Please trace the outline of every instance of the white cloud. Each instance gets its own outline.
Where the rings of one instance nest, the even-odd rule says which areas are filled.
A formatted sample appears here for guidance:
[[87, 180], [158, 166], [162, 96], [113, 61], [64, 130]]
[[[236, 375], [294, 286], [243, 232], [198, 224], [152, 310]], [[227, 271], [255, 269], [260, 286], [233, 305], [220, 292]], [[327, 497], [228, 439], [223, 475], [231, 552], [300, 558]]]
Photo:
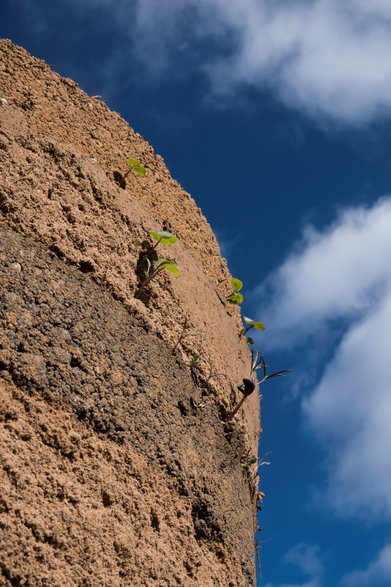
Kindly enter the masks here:
[[[129, 32], [140, 55], [145, 55], [151, 70], [166, 66], [174, 73], [178, 56], [187, 51], [193, 55], [200, 51], [201, 68], [208, 72], [215, 94], [233, 93], [243, 85], [255, 86], [261, 89], [271, 89], [283, 103], [304, 111], [312, 116], [321, 116], [336, 121], [354, 124], [362, 124], [389, 112], [391, 105], [391, 38], [390, 34], [391, 10], [388, 0], [373, 0], [369, 3], [364, 0], [299, 0], [293, 1], [249, 0], [165, 0], [139, 0], [132, 7], [131, 15], [127, 3], [117, 2], [114, 7], [123, 27], [129, 26]], [[214, 41], [206, 55], [202, 54], [203, 40]], [[154, 47], [154, 60], [149, 58]]]
[[391, 545], [386, 545], [379, 553], [376, 559], [370, 563], [366, 569], [354, 571], [344, 576], [341, 582], [341, 587], [385, 587], [391, 585]]
[[312, 395], [304, 403], [304, 411], [311, 429], [317, 434], [327, 447], [328, 477], [327, 489], [323, 501], [333, 508], [339, 515], [365, 517], [370, 520], [391, 518], [391, 464], [389, 448], [391, 444], [391, 363], [390, 359], [391, 339], [391, 292], [388, 292], [376, 310], [370, 312], [357, 324], [351, 325]]
[[289, 563], [297, 567], [306, 575], [310, 577], [309, 579], [302, 583], [294, 583], [275, 584], [268, 582], [264, 587], [320, 587], [321, 583], [321, 577], [323, 573], [323, 564], [320, 558], [319, 549], [317, 546], [300, 543], [291, 548], [284, 557], [284, 562]]
[[[272, 92], [283, 103], [323, 122], [330, 121], [360, 126], [391, 112], [391, 4], [387, 0], [253, 0], [135, 0], [77, 0], [78, 11], [82, 5], [89, 15], [94, 7], [108, 9], [107, 18], [118, 26], [118, 38], [128, 39], [128, 46], [116, 43], [112, 53], [108, 49], [107, 58], [99, 65], [107, 79], [107, 83], [118, 84], [126, 71], [136, 71], [139, 80], [161, 74], [168, 78], [186, 78], [189, 69], [205, 73], [210, 82], [214, 99], [223, 101], [248, 86]], [[32, 0], [26, 0], [21, 9], [27, 17], [34, 8]], [[50, 20], [42, 12], [39, 27], [50, 27]], [[143, 61], [142, 67], [135, 57]]]
[[261, 312], [268, 317], [269, 344], [289, 348], [294, 340], [296, 344], [315, 332], [316, 336], [329, 323], [361, 315], [374, 307], [387, 289], [391, 281], [391, 198], [384, 198], [371, 208], [360, 207], [344, 210], [332, 225], [321, 231], [306, 226], [303, 238], [296, 248], [296, 252], [290, 255], [273, 276], [255, 292], [255, 296], [266, 296], [273, 301], [273, 306]]
[[313, 577], [320, 577], [323, 572], [323, 564], [320, 558], [319, 551], [319, 547], [314, 545], [310, 545], [303, 543], [299, 543], [290, 549], [285, 556], [284, 560], [289, 563], [293, 564], [301, 569], [304, 574]]
[[[323, 231], [308, 230], [297, 251], [290, 256], [271, 279], [274, 302], [269, 309], [262, 304], [262, 315], [268, 315], [269, 336], [271, 331], [275, 346], [283, 348], [295, 347], [312, 334], [312, 350], [321, 344], [333, 351], [328, 364], [323, 369], [317, 385], [303, 402], [303, 410], [309, 430], [318, 437], [326, 452], [327, 483], [320, 498], [323, 506], [333, 509], [338, 515], [361, 517], [374, 521], [391, 518], [391, 461], [389, 457], [391, 442], [391, 231], [391, 197], [379, 201], [371, 208], [359, 207], [342, 212], [334, 223]], [[336, 321], [340, 332], [339, 343], [332, 339]]]

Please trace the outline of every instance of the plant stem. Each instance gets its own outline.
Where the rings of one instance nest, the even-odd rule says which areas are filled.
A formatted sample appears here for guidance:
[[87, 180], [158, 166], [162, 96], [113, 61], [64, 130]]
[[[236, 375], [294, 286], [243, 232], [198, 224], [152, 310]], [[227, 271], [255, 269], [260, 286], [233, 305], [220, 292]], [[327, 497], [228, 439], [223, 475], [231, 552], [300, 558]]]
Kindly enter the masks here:
[[245, 328], [244, 327], [240, 333], [240, 337], [243, 336], [245, 336], [249, 331], [250, 330], [254, 327], [254, 324], [250, 325]]
[[155, 249], [161, 241], [163, 237], [160, 237], [158, 241], [151, 247], [146, 252], [144, 256], [149, 257], [150, 255]]
[[150, 282], [153, 277], [154, 277], [165, 268], [163, 267], [165, 266], [159, 265], [152, 273], [140, 286], [137, 290], [135, 294], [135, 297], [139, 297], [140, 294], [148, 283]]
[[224, 422], [224, 424], [226, 424], [230, 422], [236, 414], [248, 396], [249, 395], [244, 395], [241, 399], [237, 405], [229, 414], [225, 419]]

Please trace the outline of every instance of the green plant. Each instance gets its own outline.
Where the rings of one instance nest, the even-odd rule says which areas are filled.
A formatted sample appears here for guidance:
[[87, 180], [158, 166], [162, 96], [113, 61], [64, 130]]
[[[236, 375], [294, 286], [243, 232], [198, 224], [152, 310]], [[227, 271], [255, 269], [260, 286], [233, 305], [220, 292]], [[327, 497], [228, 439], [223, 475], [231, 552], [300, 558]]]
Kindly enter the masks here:
[[156, 243], [149, 249], [148, 253], [150, 253], [156, 248], [159, 243], [167, 245], [175, 243], [177, 241], [177, 237], [171, 233], [167, 231], [161, 230], [163, 231], [155, 232], [150, 232], [150, 234], [156, 241]]
[[236, 278], [232, 278], [231, 281], [231, 285], [233, 290], [226, 298], [227, 301], [231, 303], [239, 305], [242, 304], [243, 300], [243, 294], [239, 293], [243, 286], [243, 284], [240, 280]]
[[141, 260], [141, 264], [146, 260], [150, 262], [152, 257], [155, 250], [159, 244], [169, 245], [173, 244], [177, 241], [177, 237], [170, 233], [166, 231], [160, 231], [158, 232], [150, 232], [149, 234], [154, 238], [156, 242], [144, 253]]
[[191, 356], [191, 365], [190, 363], [191, 368], [198, 368], [198, 367], [203, 360], [199, 355], [195, 354]]
[[[282, 370], [267, 376], [267, 367], [263, 357], [260, 351], [251, 351], [251, 359], [250, 378], [243, 378], [243, 383], [236, 387], [243, 393], [243, 396], [239, 402], [224, 420], [224, 424], [229, 423], [234, 417], [246, 399], [252, 394], [255, 389], [267, 380], [279, 376], [283, 376], [291, 370]], [[253, 377], [253, 373], [256, 374], [257, 369], [262, 369], [263, 374], [263, 378], [256, 383]]]
[[[255, 321], [249, 318], [244, 316], [243, 318], [244, 322], [249, 326], [243, 328], [241, 332], [240, 331], [240, 336], [243, 336], [247, 334], [252, 328], [256, 328], [256, 329], [261, 331], [265, 330], [265, 326], [263, 322], [257, 321]], [[249, 344], [254, 344], [253, 340], [251, 337], [250, 340]]]
[[206, 404], [202, 402], [197, 403], [195, 400], [191, 399], [191, 402], [194, 407], [200, 409], [204, 408]]
[[[264, 465], [268, 465], [272, 464], [270, 462], [265, 460], [270, 455], [272, 454], [270, 450], [269, 452], [265, 453], [262, 457], [257, 457], [253, 455], [248, 459], [240, 464], [245, 469], [249, 469], [252, 465], [257, 464], [257, 468]], [[264, 494], [260, 492], [258, 494], [258, 498], [261, 502], [263, 500]]]
[[249, 469], [250, 467], [251, 466], [257, 462], [257, 457], [253, 455], [250, 458], [240, 464], [245, 469]]
[[[216, 293], [220, 300], [223, 305], [226, 305], [227, 301], [234, 304], [240, 305], [243, 301], [243, 294], [239, 293], [243, 286], [243, 283], [239, 279], [235, 278], [231, 278], [230, 280], [232, 291], [229, 295], [224, 298], [222, 298], [218, 290], [216, 289]], [[222, 283], [228, 280], [225, 278], [217, 280], [218, 287]]]
[[164, 270], [166, 270], [178, 277], [180, 274], [179, 270], [175, 263], [175, 262], [165, 259], [158, 259], [153, 265], [153, 270], [152, 268], [152, 264], [146, 256], [146, 259], [148, 264], [147, 277], [141, 284], [137, 290], [135, 296], [139, 297], [141, 293], [147, 284], [155, 277]]
[[180, 275], [178, 267], [174, 261], [163, 258], [153, 260], [154, 254], [156, 247], [160, 244], [170, 245], [177, 241], [177, 237], [166, 231], [162, 231], [158, 232], [150, 232], [150, 234], [156, 241], [143, 255], [138, 265], [139, 270], [143, 269], [144, 275], [144, 279], [140, 285], [135, 295], [137, 298], [148, 283], [155, 277], [164, 270], [166, 270], [176, 276]]
[[146, 172], [145, 167], [141, 165], [138, 159], [132, 158], [127, 158], [126, 161], [129, 167], [129, 169], [125, 175], [124, 177], [125, 177], [132, 171], [133, 171], [138, 175], [142, 177], [144, 177]]

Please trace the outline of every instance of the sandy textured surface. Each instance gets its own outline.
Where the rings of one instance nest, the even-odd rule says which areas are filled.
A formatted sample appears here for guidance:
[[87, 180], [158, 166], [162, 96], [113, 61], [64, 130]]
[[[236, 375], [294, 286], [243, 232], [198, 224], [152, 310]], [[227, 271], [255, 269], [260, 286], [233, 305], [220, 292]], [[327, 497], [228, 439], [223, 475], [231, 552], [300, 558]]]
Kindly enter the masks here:
[[[209, 225], [191, 197], [172, 179], [160, 156], [115, 113], [110, 112], [104, 103], [83, 93], [76, 84], [53, 73], [48, 66], [7, 41], [0, 41], [0, 97], [7, 101], [0, 105], [0, 278], [1, 286], [0, 395], [1, 494], [0, 499], [0, 585], [248, 586], [254, 584], [253, 543], [256, 485], [240, 462], [256, 451], [259, 429], [259, 400], [254, 393], [231, 425], [224, 427], [221, 420], [241, 396], [236, 387], [249, 372], [249, 353], [240, 335], [239, 309], [221, 302], [228, 291], [226, 283], [216, 284], [230, 275]], [[150, 230], [160, 230], [164, 220], [169, 220], [179, 240], [171, 247], [159, 245], [159, 255], [175, 259], [182, 275], [160, 274], [137, 300], [134, 295], [141, 281], [136, 269]], [[146, 177], [128, 174], [125, 157], [137, 157], [146, 168]], [[190, 369], [191, 354], [198, 354], [203, 359], [195, 373]], [[172, 352], [185, 323], [189, 336]]]

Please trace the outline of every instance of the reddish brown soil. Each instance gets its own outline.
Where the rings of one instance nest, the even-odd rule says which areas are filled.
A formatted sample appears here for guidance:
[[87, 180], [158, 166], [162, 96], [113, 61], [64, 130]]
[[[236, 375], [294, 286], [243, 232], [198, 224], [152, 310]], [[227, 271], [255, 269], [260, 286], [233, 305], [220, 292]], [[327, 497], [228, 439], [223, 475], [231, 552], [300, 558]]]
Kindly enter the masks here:
[[[172, 179], [162, 160], [144, 140], [102, 102], [83, 93], [76, 84], [53, 73], [49, 67], [9, 41], [0, 41], [0, 96], [7, 102], [0, 104], [0, 280], [1, 286], [0, 393], [0, 585], [49, 586], [243, 586], [254, 585], [254, 546], [256, 481], [240, 464], [245, 457], [256, 453], [259, 430], [259, 399], [253, 393], [231, 425], [222, 426], [222, 419], [241, 396], [236, 387], [249, 372], [249, 357], [245, 342], [240, 337], [239, 308], [223, 304], [227, 283], [216, 284], [230, 275], [209, 225], [191, 197]], [[139, 282], [136, 271], [143, 245], [151, 230], [160, 230], [164, 219], [171, 223], [179, 240], [173, 246], [159, 246], [161, 254], [175, 259], [182, 273], [178, 278], [164, 273], [151, 282], [139, 300], [134, 296]], [[127, 173], [125, 157], [137, 157], [146, 168], [145, 178]], [[190, 369], [191, 354], [198, 354], [203, 359], [196, 371]], [[172, 353], [186, 320], [189, 334]]]

